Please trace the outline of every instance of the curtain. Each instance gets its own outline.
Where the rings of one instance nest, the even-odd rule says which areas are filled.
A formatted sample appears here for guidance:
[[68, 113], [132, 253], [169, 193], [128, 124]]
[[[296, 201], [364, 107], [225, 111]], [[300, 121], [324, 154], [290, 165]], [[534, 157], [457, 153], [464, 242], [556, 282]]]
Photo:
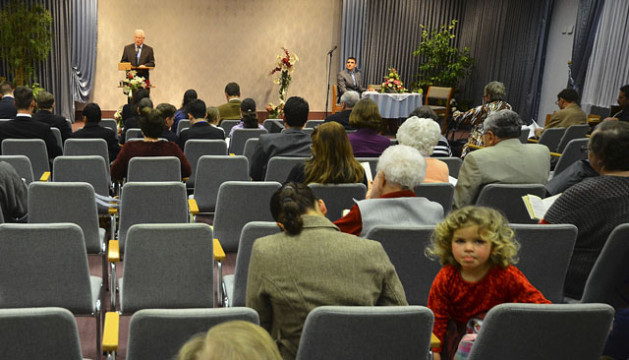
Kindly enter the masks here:
[[98, 0], [72, 0], [72, 75], [73, 101], [84, 103], [89, 100], [89, 95], [93, 87], [95, 72], [95, 67], [97, 52], [97, 14]]
[[[357, 63], [360, 69], [363, 64], [363, 52], [365, 25], [365, 18], [366, 0], [343, 0], [341, 36], [340, 55], [340, 70], [345, 69], [345, 60], [349, 57], [353, 57], [357, 58]], [[331, 71], [334, 76], [336, 71]], [[334, 77], [334, 83], [336, 78]]]
[[606, 0], [598, 24], [585, 78], [582, 97], [582, 107], [588, 111], [591, 106], [598, 106], [607, 108], [615, 102], [619, 88], [623, 85], [629, 83], [629, 68], [626, 63], [629, 58], [629, 2], [625, 0]]
[[575, 33], [573, 41], [572, 60], [572, 78], [569, 82], [568, 86], [573, 88], [581, 95], [589, 60], [592, 50], [597, 27], [602, 11], [605, 0], [579, 0], [578, 12], [575, 29]]

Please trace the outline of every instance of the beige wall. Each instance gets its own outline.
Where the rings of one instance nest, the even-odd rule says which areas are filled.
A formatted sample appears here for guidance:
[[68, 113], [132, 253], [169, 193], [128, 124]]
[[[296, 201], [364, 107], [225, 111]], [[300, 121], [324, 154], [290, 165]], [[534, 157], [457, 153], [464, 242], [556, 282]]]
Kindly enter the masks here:
[[[259, 110], [269, 102], [278, 103], [277, 87], [269, 74], [283, 45], [299, 56], [288, 95], [299, 95], [309, 101], [311, 111], [324, 111], [325, 107], [327, 51], [335, 45], [340, 45], [341, 0], [174, 0], [139, 1], [135, 0], [106, 0], [98, 2], [98, 35], [96, 75], [92, 100], [100, 104], [103, 110], [115, 110], [127, 101], [117, 85], [124, 75], [116, 69], [124, 46], [133, 42], [133, 29], [142, 28], [146, 34], [145, 43], [155, 49], [156, 68], [151, 74], [151, 81], [157, 88], [150, 90], [154, 103], [169, 102], [179, 107], [186, 89], [193, 88], [208, 105], [217, 105], [225, 102], [224, 85], [233, 80], [240, 84], [242, 97], [253, 97]], [[338, 70], [338, 50], [333, 61], [332, 78]]]

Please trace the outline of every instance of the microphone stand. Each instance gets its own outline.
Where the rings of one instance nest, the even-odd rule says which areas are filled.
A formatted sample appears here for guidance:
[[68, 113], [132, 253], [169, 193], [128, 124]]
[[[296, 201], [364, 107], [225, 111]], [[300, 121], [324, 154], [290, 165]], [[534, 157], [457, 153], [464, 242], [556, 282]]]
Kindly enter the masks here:
[[[325, 118], [327, 118], [328, 114], [329, 97], [330, 89], [330, 80], [332, 61], [332, 55], [334, 51], [338, 48], [338, 46], [334, 46], [334, 48], [330, 50], [327, 54], [329, 58], [329, 60], [327, 72], [327, 84], [326, 99], [325, 114]], [[336, 99], [333, 100], [336, 101]]]

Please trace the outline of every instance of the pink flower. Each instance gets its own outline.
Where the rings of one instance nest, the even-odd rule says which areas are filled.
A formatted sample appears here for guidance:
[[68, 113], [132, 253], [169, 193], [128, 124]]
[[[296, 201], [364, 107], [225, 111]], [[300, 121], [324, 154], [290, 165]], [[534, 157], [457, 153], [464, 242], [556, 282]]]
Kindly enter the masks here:
[[394, 82], [396, 85], [400, 85], [400, 81], [399, 80], [395, 80]]

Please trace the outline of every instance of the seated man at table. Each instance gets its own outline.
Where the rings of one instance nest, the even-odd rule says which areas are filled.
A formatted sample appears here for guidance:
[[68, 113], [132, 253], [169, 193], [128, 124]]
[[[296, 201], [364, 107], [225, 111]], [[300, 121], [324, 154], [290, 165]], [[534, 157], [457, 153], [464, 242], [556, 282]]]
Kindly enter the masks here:
[[340, 103], [342, 110], [331, 115], [326, 118], [324, 122], [330, 122], [332, 121], [337, 122], [343, 126], [347, 130], [355, 130], [349, 123], [350, 115], [355, 104], [360, 100], [360, 96], [358, 92], [354, 91], [347, 91], [341, 96]]
[[349, 57], [346, 62], [346, 68], [337, 74], [337, 82], [338, 94], [339, 96], [343, 95], [346, 91], [352, 90], [361, 93], [366, 90], [361, 84], [361, 71], [357, 67], [357, 62], [355, 57]]

